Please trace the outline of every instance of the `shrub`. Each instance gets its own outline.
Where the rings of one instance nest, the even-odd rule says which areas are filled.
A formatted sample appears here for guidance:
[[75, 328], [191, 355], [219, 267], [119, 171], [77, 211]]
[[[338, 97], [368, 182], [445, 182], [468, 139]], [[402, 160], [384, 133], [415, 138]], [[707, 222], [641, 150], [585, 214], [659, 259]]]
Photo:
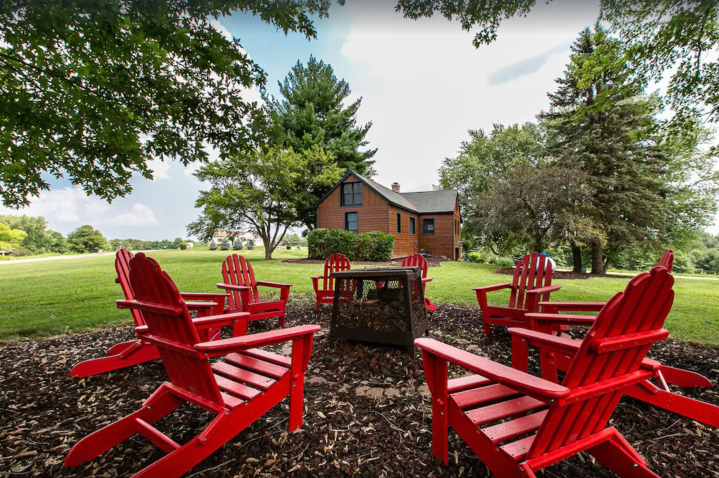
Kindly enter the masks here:
[[248, 250], [253, 250], [255, 249], [255, 245], [254, 240], [250, 239], [247, 243], [246, 246]]
[[211, 241], [209, 246], [209, 250], [213, 251], [218, 249], [217, 244], [213, 241]]
[[390, 234], [379, 232], [369, 232], [367, 233], [359, 234], [362, 243], [365, 244], [365, 249], [360, 256], [360, 260], [374, 261], [378, 262], [391, 260], [394, 243], [394, 236]]
[[230, 250], [231, 246], [229, 239], [225, 238], [221, 241], [220, 248], [220, 250], [225, 251], [226, 251]]
[[241, 240], [238, 239], [236, 240], [235, 240], [232, 246], [233, 250], [242, 250], [243, 248], [243, 242], [242, 244]]
[[494, 260], [493, 264], [497, 266], [498, 267], [513, 267], [516, 263], [517, 262], [512, 259], [507, 257], [498, 257]]
[[484, 261], [480, 252], [469, 252], [467, 255], [467, 259], [465, 259], [469, 262], [478, 263], [483, 263]]
[[325, 259], [335, 253], [340, 253], [346, 256], [351, 260], [382, 261], [390, 261], [394, 243], [394, 235], [378, 232], [373, 232], [357, 234], [352, 232], [341, 230], [315, 229], [307, 236], [309, 257], [316, 259]]
[[308, 240], [309, 258], [324, 259], [335, 253], [340, 253], [346, 256], [351, 260], [355, 260], [356, 238], [357, 234], [349, 231], [340, 230], [318, 229], [314, 229], [308, 236]]

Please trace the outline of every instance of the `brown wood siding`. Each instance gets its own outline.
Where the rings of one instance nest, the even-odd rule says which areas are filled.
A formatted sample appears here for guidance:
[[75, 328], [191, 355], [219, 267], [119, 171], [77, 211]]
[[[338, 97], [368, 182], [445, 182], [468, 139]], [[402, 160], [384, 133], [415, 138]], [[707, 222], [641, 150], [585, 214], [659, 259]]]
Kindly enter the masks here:
[[[417, 253], [421, 249], [425, 249], [438, 256], [444, 256], [450, 259], [459, 260], [461, 256], [461, 234], [456, 234], [455, 223], [461, 220], [458, 203], [453, 214], [434, 214], [420, 215], [389, 205], [385, 199], [370, 189], [367, 185], [363, 185], [363, 206], [341, 206], [340, 197], [340, 186], [331, 192], [318, 206], [317, 217], [317, 227], [331, 229], [345, 229], [345, 212], [357, 212], [359, 221], [359, 232], [366, 232], [377, 231], [393, 234], [395, 238], [393, 257], [402, 257]], [[435, 218], [435, 234], [431, 236], [423, 236], [422, 218]], [[409, 234], [409, 218], [414, 217], [416, 221], [415, 235]], [[396, 214], [401, 213], [401, 233], [397, 233]], [[343, 182], [350, 182], [358, 181], [356, 177], [350, 175]], [[455, 248], [460, 248], [460, 256], [455, 258]]]
[[[390, 206], [390, 233], [395, 236], [393, 257], [405, 257], [415, 253], [419, 252], [420, 223], [417, 215], [405, 210]], [[415, 217], [415, 234], [411, 236], [409, 227], [410, 217]], [[401, 214], [401, 233], [397, 233], [397, 213]]]
[[[341, 206], [340, 199], [340, 186], [331, 192], [318, 206], [317, 217], [317, 227], [331, 229], [345, 229], [345, 212], [357, 212], [359, 221], [359, 232], [369, 232], [374, 231], [387, 232], [388, 206], [385, 200], [365, 185], [363, 185], [363, 206]], [[352, 182], [358, 180], [352, 176], [348, 176], [344, 182]]]

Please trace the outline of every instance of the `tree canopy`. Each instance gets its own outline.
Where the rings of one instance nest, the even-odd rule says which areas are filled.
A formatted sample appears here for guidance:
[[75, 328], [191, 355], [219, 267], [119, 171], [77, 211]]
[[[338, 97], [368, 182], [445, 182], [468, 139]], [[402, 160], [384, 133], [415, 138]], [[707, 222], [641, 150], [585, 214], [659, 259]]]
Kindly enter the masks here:
[[184, 164], [207, 160], [206, 144], [215, 147], [224, 155], [225, 146], [250, 151], [256, 146], [260, 107], [246, 99], [247, 89], [265, 86], [265, 72], [244, 52], [238, 39], [230, 40], [212, 26], [210, 19], [237, 11], [251, 13], [285, 33], [293, 31], [315, 38], [314, 18], [327, 16], [331, 0], [198, 0], [194, 1], [88, 0], [30, 2], [11, 0], [0, 2], [0, 195], [5, 206], [27, 206], [30, 198], [49, 188], [46, 176], [67, 177], [88, 192], [109, 200], [131, 192], [129, 181], [133, 173], [152, 178], [148, 159], [177, 160]]
[[67, 239], [67, 243], [70, 251], [77, 253], [94, 253], [101, 249], [105, 249], [109, 244], [104, 235], [98, 230], [89, 225], [83, 225], [68, 234]]
[[7, 224], [0, 223], [0, 249], [13, 249], [18, 248], [27, 235], [25, 232], [17, 229], [13, 229], [6, 225]]
[[[311, 56], [306, 65], [298, 61], [282, 82], [278, 82], [281, 98], [266, 98], [269, 115], [275, 129], [275, 143], [283, 148], [301, 152], [321, 148], [330, 154], [343, 173], [350, 169], [364, 175], [373, 176], [372, 159], [377, 150], [367, 148], [368, 142], [365, 138], [373, 123], [357, 125], [357, 114], [362, 102], [362, 97], [347, 105], [347, 100], [351, 92], [348, 82], [336, 76], [332, 66]], [[319, 186], [312, 179], [299, 178], [314, 198], [303, 204], [298, 204], [300, 221], [310, 230], [316, 226], [316, 204], [329, 190], [332, 185]]]
[[313, 201], [313, 196], [304, 186], [307, 180], [312, 188], [327, 187], [336, 183], [343, 175], [331, 156], [318, 147], [301, 153], [283, 149], [270, 148], [247, 153], [240, 152], [226, 159], [213, 162], [201, 168], [196, 174], [199, 179], [210, 183], [210, 190], [201, 192], [195, 206], [202, 209], [202, 215], [187, 228], [189, 234], [208, 241], [216, 230], [239, 230], [249, 227], [256, 231], [264, 243], [266, 259], [271, 259], [272, 253], [282, 242], [285, 234], [290, 227], [300, 225], [299, 206]]

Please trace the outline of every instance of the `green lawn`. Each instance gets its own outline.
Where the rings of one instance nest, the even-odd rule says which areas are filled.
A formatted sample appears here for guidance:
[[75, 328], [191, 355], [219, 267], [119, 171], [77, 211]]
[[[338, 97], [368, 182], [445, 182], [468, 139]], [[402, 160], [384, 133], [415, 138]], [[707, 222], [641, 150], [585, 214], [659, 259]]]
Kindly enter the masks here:
[[[68, 331], [78, 331], [129, 322], [129, 314], [114, 307], [113, 300], [120, 298], [120, 288], [114, 281], [114, 255], [0, 265], [0, 340], [59, 334]], [[676, 339], [719, 346], [719, 281], [677, 279], [675, 286], [676, 295], [675, 304], [666, 326]], [[427, 295], [436, 302], [462, 305], [477, 306], [472, 287], [510, 281], [510, 277], [492, 274], [493, 266], [468, 263], [445, 262], [439, 267], [429, 269], [435, 281], [428, 285]], [[166, 251], [150, 253], [174, 279], [182, 291], [193, 292], [217, 291], [213, 284], [220, 281], [220, 264], [226, 253], [219, 251]], [[241, 252], [252, 260], [256, 275], [261, 280], [293, 283], [293, 294], [312, 294], [310, 276], [321, 272], [321, 265], [281, 263], [281, 259], [305, 256], [307, 251], [276, 251], [274, 261], [264, 261], [262, 250]], [[563, 285], [563, 290], [553, 295], [554, 300], [602, 301], [624, 288], [629, 278], [602, 278], [598, 279], [558, 281]], [[497, 304], [506, 303], [508, 295], [505, 291], [490, 294], [490, 300]]]

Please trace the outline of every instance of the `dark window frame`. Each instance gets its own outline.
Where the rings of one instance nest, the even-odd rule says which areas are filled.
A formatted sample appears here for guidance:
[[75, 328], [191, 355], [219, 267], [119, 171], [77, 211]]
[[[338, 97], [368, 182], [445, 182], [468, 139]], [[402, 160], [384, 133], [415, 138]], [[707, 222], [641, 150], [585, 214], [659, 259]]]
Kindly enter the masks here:
[[401, 220], [401, 213], [397, 212], [399, 213], [396, 213], [396, 220], [397, 222], [396, 227], [396, 231], [399, 235], [400, 234], [402, 233]]
[[[425, 235], [435, 235], [435, 225], [434, 218], [423, 218], [422, 221], [422, 234]], [[428, 227], [427, 227], [431, 222], [431, 232], [430, 232]]]
[[411, 217], [409, 219], [409, 234], [411, 235], [415, 235], [416, 233], [416, 222], [415, 218]]
[[[359, 215], [357, 211], [352, 211], [350, 212], [346, 212], [345, 215], [345, 230], [352, 232], [358, 233], [359, 231]], [[349, 228], [350, 221], [349, 220], [350, 215], [355, 215], [356, 217], [356, 221], [351, 222], [355, 222], [357, 226], [356, 230], [353, 230]]]
[[[360, 181], [354, 181], [352, 182], [345, 182], [340, 185], [340, 203], [341, 207], [346, 207], [363, 206], [363, 183]], [[347, 193], [345, 190], [346, 186], [351, 186], [351, 192]], [[347, 197], [351, 197], [351, 202], [347, 202]]]

